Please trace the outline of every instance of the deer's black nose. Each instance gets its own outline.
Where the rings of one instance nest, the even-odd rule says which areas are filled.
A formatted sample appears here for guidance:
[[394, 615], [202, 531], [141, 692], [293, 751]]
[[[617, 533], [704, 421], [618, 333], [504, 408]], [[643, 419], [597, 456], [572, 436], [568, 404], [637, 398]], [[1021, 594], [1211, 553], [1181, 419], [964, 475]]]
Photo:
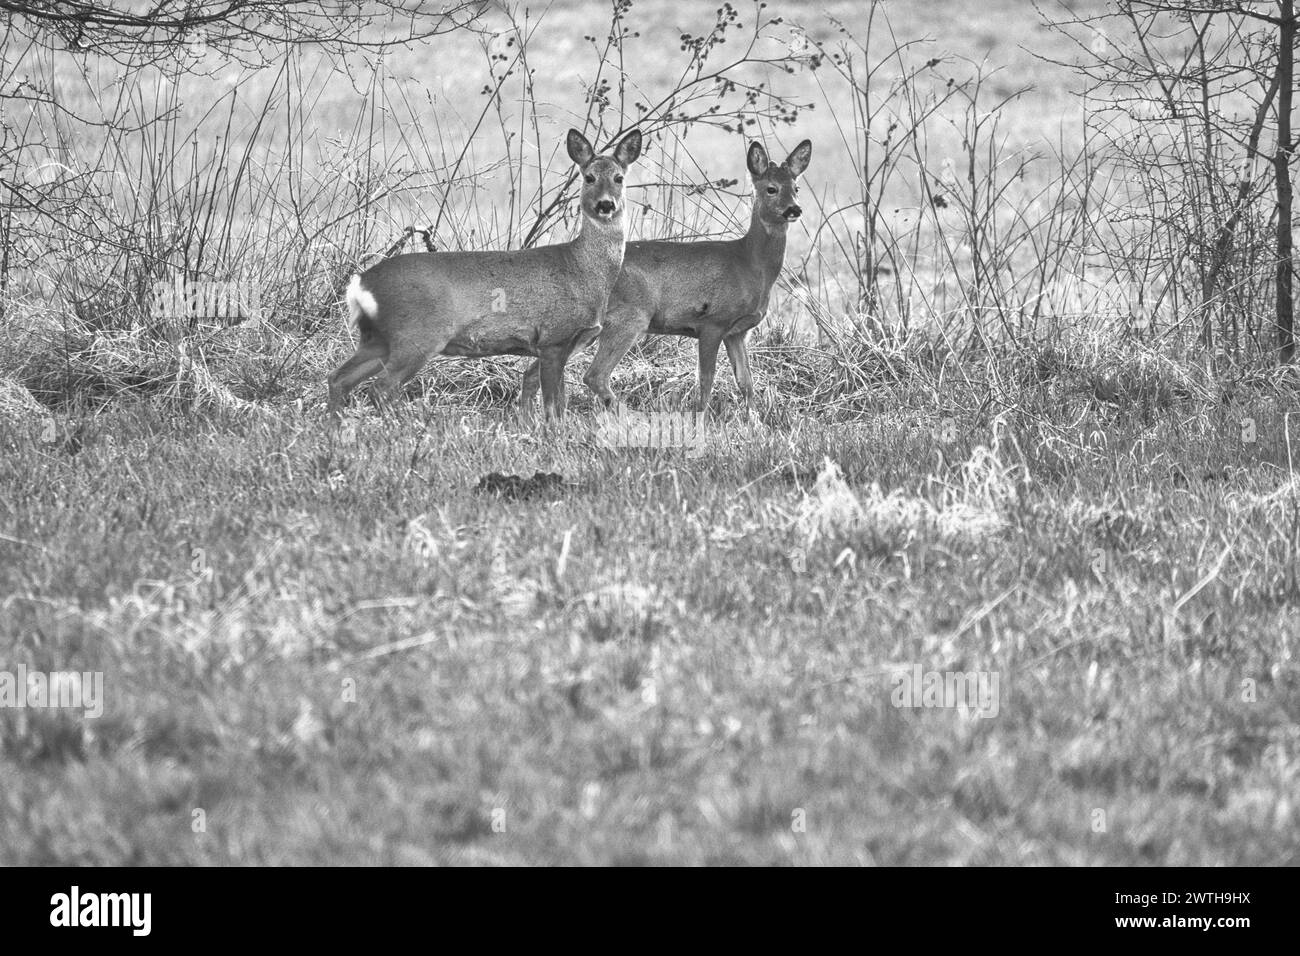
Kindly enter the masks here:
[[615, 210], [615, 203], [610, 200], [599, 200], [596, 204], [596, 211], [601, 214], [612, 214]]
[[801, 207], [796, 204], [788, 207], [783, 214], [785, 219], [788, 221], [793, 221], [799, 218], [802, 213]]

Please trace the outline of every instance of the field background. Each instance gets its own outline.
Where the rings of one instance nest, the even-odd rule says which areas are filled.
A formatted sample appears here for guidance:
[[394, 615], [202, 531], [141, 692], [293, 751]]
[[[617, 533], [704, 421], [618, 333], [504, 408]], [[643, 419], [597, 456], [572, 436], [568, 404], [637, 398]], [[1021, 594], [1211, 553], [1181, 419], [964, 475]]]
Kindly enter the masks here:
[[[285, 168], [281, 133], [258, 142], [256, 188], [235, 201], [232, 262], [260, 261], [278, 326], [215, 332], [176, 348], [144, 339], [117, 308], [69, 304], [65, 288], [125, 272], [97, 247], [26, 260], [8, 294], [0, 377], [0, 667], [104, 672], [106, 714], [0, 709], [0, 863], [153, 864], [757, 863], [926, 864], [1294, 864], [1300, 860], [1300, 671], [1295, 660], [1300, 557], [1294, 374], [1254, 365], [1222, 369], [1179, 337], [1141, 342], [1088, 311], [1057, 315], [1049, 333], [968, 360], [926, 333], [831, 349], [826, 339], [847, 330], [852, 266], [812, 241], [820, 221], [852, 192], [853, 167], [826, 102], [766, 138], [784, 148], [814, 140], [805, 207], [771, 314], [751, 343], [759, 401], [754, 416], [735, 406], [726, 369], [705, 455], [601, 447], [580, 379], [591, 351], [569, 364], [571, 415], [561, 427], [530, 428], [514, 417], [520, 362], [434, 360], [403, 408], [384, 415], [360, 396], [337, 435], [323, 427], [323, 378], [353, 347], [330, 290], [357, 258], [382, 252], [402, 228], [434, 222], [442, 197], [425, 187], [393, 194], [298, 254], [285, 225], [283, 189], [327, 206], [358, 182], [355, 123], [374, 114], [389, 159], [403, 155], [397, 131], [425, 128], [435, 149], [411, 139], [430, 176], [467, 141], [485, 61], [473, 42], [454, 34], [385, 61], [390, 105], [406, 86], [413, 112], [391, 117], [363, 94], [370, 74], [329, 74], [309, 55], [300, 65], [313, 99], [300, 168]], [[1046, 61], [1070, 52], [1022, 0], [927, 2], [885, 4], [897, 37], [932, 37], [936, 54], [988, 62], [994, 99], [1032, 86], [1002, 112], [1007, 151], [1050, 151], [1083, 129], [1076, 76]], [[555, 2], [531, 50], [550, 150], [583, 106], [576, 50], [604, 5]], [[453, 191], [439, 245], [517, 245], [521, 224], [504, 219], [510, 174], [484, 133], [467, 156], [485, 177]], [[998, 673], [1002, 695], [996, 717], [892, 706], [890, 674], [919, 663], [924, 670]], [[695, 376], [690, 343], [652, 341], [629, 357], [613, 384], [633, 408], [682, 408]], [[747, 221], [747, 184], [726, 195], [657, 189], [633, 234], [732, 233]], [[644, 1], [633, 6], [642, 49], [628, 76], [652, 91], [670, 82], [677, 32], [707, 29], [714, 5]], [[694, 183], [743, 173], [742, 137], [701, 128], [677, 144], [670, 172]], [[562, 474], [565, 486], [516, 500], [474, 491], [488, 472]], [[817, 37], [826, 10], [852, 25], [861, 3], [772, 5]], [[227, 75], [215, 70], [174, 95], [196, 121]], [[128, 208], [136, 192], [117, 176], [104, 208]], [[777, 76], [793, 95], [816, 97], [808, 76]], [[72, 76], [64, 95], [84, 107], [95, 100]], [[1051, 176], [1033, 169], [1015, 188], [1031, 191]], [[936, 120], [933, 148], [960, 142]], [[94, 152], [93, 139], [76, 141], [60, 159]], [[323, 300], [326, 319], [303, 331]]]

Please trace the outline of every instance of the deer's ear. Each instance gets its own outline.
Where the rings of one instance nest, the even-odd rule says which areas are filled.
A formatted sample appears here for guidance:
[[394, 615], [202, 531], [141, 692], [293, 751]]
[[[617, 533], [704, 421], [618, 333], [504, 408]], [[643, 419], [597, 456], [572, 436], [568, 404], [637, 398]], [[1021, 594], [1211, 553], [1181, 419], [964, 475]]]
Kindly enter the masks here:
[[584, 135], [575, 129], [570, 129], [567, 136], [567, 151], [570, 158], [581, 167], [585, 167], [595, 156], [594, 149]]
[[625, 135], [615, 148], [614, 158], [625, 168], [637, 160], [641, 153], [642, 147], [642, 135], [639, 129], [633, 129]]
[[747, 155], [747, 166], [752, 176], [756, 178], [761, 177], [766, 171], [770, 164], [767, 152], [759, 142], [755, 141], [750, 145]]
[[802, 174], [810, 164], [812, 145], [810, 140], [804, 140], [795, 147], [783, 165], [796, 177]]

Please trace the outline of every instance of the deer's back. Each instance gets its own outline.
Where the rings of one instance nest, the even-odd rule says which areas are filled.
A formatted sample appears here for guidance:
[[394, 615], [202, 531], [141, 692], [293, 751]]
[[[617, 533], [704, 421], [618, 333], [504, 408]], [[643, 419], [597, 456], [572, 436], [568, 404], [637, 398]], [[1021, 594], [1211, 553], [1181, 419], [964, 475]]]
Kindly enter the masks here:
[[445, 328], [452, 333], [445, 353], [462, 355], [533, 354], [538, 347], [566, 341], [581, 328], [589, 327], [602, 308], [618, 274], [618, 261], [584, 262], [570, 242], [527, 250], [430, 253], [414, 253], [385, 259], [362, 274], [361, 285], [375, 297], [377, 309], [374, 325], [379, 334], [390, 340], [410, 334], [412, 329]]
[[746, 258], [740, 240], [691, 242], [641, 241], [627, 244], [623, 269], [610, 300], [611, 319], [622, 308], [650, 313], [650, 331], [697, 336], [701, 324], [725, 324], [764, 311], [774, 274], [769, 280], [762, 268]]

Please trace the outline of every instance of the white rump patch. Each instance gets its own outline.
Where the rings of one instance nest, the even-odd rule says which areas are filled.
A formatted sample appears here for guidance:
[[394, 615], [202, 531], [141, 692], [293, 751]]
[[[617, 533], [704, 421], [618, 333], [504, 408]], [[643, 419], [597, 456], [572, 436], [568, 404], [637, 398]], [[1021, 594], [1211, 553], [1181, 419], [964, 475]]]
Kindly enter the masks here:
[[361, 286], [361, 278], [360, 274], [354, 274], [347, 288], [345, 297], [349, 312], [351, 324], [355, 324], [363, 314], [373, 319], [377, 313], [377, 304], [373, 295]]

